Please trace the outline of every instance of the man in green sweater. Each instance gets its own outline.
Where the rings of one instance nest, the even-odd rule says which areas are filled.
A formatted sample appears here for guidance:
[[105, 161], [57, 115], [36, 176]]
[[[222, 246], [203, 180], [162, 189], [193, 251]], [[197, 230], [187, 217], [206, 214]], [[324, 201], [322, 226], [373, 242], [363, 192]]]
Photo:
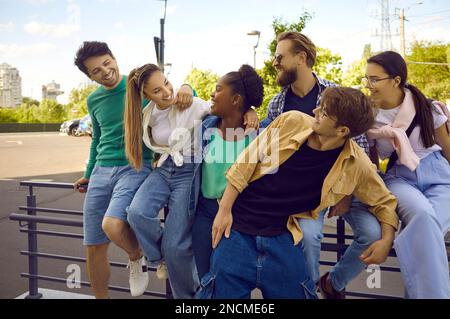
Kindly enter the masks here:
[[[75, 55], [75, 65], [92, 80], [101, 86], [87, 98], [88, 110], [92, 120], [93, 132], [89, 160], [84, 176], [76, 181], [74, 185], [81, 193], [87, 192], [83, 208], [84, 236], [84, 244], [87, 248], [87, 269], [93, 291], [96, 298], [109, 298], [108, 285], [110, 274], [107, 250], [111, 241], [124, 250], [129, 255], [130, 283], [130, 291], [133, 296], [142, 295], [146, 289], [149, 281], [146, 262], [134, 233], [128, 225], [126, 210], [140, 185], [151, 171], [151, 162], [154, 154], [143, 145], [145, 166], [139, 171], [134, 170], [128, 163], [125, 154], [124, 131], [124, 111], [126, 87], [126, 77], [120, 74], [115, 58], [106, 43], [93, 41], [83, 43]], [[178, 92], [176, 99], [177, 106], [184, 108], [192, 104], [192, 89], [188, 86], [183, 86]]]

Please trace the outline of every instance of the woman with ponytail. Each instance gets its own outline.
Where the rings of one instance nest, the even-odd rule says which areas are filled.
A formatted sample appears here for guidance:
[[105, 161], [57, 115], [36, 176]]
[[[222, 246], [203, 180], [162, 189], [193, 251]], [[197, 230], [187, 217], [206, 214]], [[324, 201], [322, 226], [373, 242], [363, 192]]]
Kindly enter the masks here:
[[[426, 98], [418, 88], [407, 82], [407, 67], [403, 58], [397, 52], [387, 51], [369, 58], [363, 85], [370, 90], [371, 98], [378, 108], [375, 126], [368, 133], [371, 145], [381, 159], [389, 158], [389, 164], [383, 178], [390, 191], [397, 197], [398, 203], [397, 212], [402, 223], [402, 228], [394, 243], [404, 281], [407, 298], [450, 298], [450, 284], [448, 263], [444, 237], [450, 226], [450, 134], [447, 127], [448, 120], [442, 108], [446, 106]], [[373, 159], [377, 163], [379, 159]]]
[[263, 81], [250, 65], [242, 65], [238, 71], [230, 72], [219, 79], [214, 92], [211, 95], [212, 104], [211, 115], [203, 120], [202, 131], [203, 153], [204, 154], [201, 172], [201, 187], [192, 233], [194, 254], [199, 278], [203, 277], [209, 270], [209, 264], [212, 250], [211, 239], [212, 225], [219, 207], [218, 203], [224, 192], [227, 182], [225, 174], [240, 154], [257, 135], [245, 135], [244, 128], [244, 114], [249, 110], [250, 106], [259, 107], [263, 99]]
[[[194, 135], [196, 126], [201, 124], [201, 120], [210, 112], [210, 103], [194, 96], [191, 107], [181, 111], [175, 107], [176, 95], [171, 84], [159, 68], [153, 64], [147, 64], [133, 70], [128, 77], [125, 113], [125, 143], [126, 155], [131, 165], [137, 169], [141, 168], [142, 141], [159, 157], [154, 169], [140, 187], [128, 209], [128, 220], [150, 264], [157, 268], [156, 276], [160, 279], [169, 278], [174, 298], [192, 298], [199, 284], [192, 249], [192, 226], [197, 200], [199, 177], [197, 172], [201, 162], [198, 158], [199, 147]], [[169, 210], [163, 229], [160, 220], [159, 211], [167, 205]], [[256, 112], [251, 111], [248, 122], [258, 124]], [[140, 106], [144, 98], [151, 101], [143, 110]]]

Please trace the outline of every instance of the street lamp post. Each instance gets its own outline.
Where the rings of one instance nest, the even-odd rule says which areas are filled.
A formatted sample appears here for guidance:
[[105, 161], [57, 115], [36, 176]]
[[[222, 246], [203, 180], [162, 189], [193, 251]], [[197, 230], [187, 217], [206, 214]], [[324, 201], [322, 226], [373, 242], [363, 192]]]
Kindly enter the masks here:
[[168, 79], [171, 71], [172, 65], [172, 63], [165, 63], [164, 66], [169, 68], [167, 69], [169, 70], [165, 69], [167, 70], [166, 75]]
[[260, 37], [261, 32], [257, 30], [254, 30], [249, 32], [248, 31], [247, 35], [251, 35], [252, 36], [257, 35], [257, 40], [256, 45], [252, 48], [254, 48], [254, 61], [253, 65], [256, 70], [256, 48], [257, 48], [259, 43]]
[[157, 60], [157, 62], [163, 73], [164, 73], [164, 69], [165, 65], [164, 60], [164, 49], [165, 45], [164, 30], [165, 20], [166, 18], [167, 0], [160, 0], [158, 1], [163, 1], [165, 2], [164, 11], [164, 18], [160, 19], [160, 38], [156, 37], [154, 37], [154, 41]]

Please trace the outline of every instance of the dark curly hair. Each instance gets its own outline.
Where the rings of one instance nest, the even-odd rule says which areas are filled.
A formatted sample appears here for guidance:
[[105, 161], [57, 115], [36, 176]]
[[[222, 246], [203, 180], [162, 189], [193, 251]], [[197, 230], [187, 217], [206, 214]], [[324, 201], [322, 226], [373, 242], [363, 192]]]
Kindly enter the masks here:
[[79, 69], [89, 77], [88, 71], [85, 65], [84, 66], [84, 61], [91, 57], [99, 56], [109, 54], [113, 58], [114, 58], [113, 54], [106, 43], [97, 41], [84, 41], [77, 51], [75, 56], [74, 63]]
[[230, 72], [226, 74], [225, 81], [231, 88], [234, 94], [239, 94], [244, 97], [243, 102], [243, 113], [247, 112], [250, 107], [253, 106], [256, 108], [262, 104], [264, 92], [263, 86], [263, 82], [261, 78], [257, 73], [254, 68], [246, 64], [245, 64], [240, 67], [238, 71]]

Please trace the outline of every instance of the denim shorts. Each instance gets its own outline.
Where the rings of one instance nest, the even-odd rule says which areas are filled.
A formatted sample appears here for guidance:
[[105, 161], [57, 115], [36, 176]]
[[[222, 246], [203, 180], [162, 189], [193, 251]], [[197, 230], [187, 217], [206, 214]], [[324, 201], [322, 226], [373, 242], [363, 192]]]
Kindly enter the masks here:
[[98, 245], [110, 242], [102, 227], [102, 223], [105, 216], [119, 219], [127, 223], [127, 216], [126, 209], [130, 204], [138, 188], [151, 171], [151, 165], [145, 165], [139, 172], [128, 165], [126, 166], [117, 166], [113, 167], [95, 166], [90, 178], [89, 184], [84, 203], [83, 212], [84, 234], [84, 245]]

